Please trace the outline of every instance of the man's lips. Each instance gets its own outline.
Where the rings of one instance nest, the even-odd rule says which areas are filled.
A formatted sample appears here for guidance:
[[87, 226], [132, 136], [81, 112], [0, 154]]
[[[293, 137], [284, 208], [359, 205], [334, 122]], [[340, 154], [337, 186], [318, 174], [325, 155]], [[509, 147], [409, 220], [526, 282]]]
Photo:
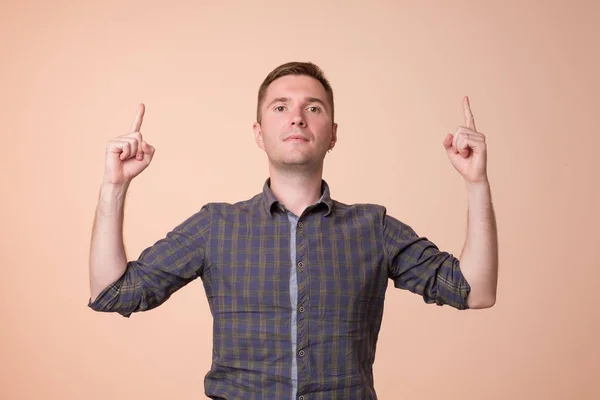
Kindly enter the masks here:
[[305, 137], [301, 135], [295, 134], [296, 135], [291, 135], [284, 140], [285, 141], [307, 141], [309, 140]]

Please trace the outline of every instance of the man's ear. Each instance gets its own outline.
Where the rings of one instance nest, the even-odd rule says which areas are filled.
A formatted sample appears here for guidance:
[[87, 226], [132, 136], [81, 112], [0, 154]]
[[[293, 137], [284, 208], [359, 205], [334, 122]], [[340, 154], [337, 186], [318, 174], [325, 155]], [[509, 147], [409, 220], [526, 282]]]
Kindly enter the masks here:
[[332, 149], [334, 148], [337, 141], [337, 132], [338, 124], [336, 123], [334, 123], [332, 127], [332, 134], [330, 144], [330, 149]]
[[262, 130], [260, 124], [256, 121], [253, 125], [253, 130], [255, 138], [255, 141], [260, 149], [265, 150], [262, 135]]

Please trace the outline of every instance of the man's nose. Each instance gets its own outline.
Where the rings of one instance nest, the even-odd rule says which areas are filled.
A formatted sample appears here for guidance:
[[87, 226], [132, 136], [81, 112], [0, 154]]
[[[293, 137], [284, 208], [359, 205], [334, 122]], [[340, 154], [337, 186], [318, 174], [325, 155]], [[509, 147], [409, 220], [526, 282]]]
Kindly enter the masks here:
[[298, 114], [292, 118], [291, 123], [292, 126], [296, 126], [305, 127], [306, 125], [306, 124], [302, 116], [303, 115]]

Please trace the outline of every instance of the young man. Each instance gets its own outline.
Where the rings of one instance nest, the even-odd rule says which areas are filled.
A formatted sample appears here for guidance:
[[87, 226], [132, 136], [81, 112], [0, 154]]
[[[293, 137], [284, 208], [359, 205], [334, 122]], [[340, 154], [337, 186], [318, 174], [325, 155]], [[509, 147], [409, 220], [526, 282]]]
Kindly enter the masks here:
[[145, 107], [141, 105], [130, 132], [107, 143], [105, 174], [93, 230], [90, 253], [90, 307], [96, 311], [116, 312], [128, 318], [132, 313], [153, 309], [167, 300], [172, 293], [198, 277], [202, 279], [213, 317], [213, 362], [205, 378], [205, 394], [213, 399], [376, 399], [372, 370], [388, 280], [423, 297], [425, 303], [445, 304], [458, 309], [491, 308], [496, 298], [498, 254], [495, 221], [486, 169], [486, 146], [484, 134], [477, 132], [467, 98], [463, 102], [466, 123], [442, 141], [452, 164], [465, 179], [469, 202], [467, 238], [460, 260], [441, 250], [425, 238], [417, 235], [409, 226], [386, 214], [385, 207], [371, 204], [348, 205], [332, 199], [329, 187], [322, 177], [325, 154], [335, 147], [337, 136], [332, 88], [320, 69], [312, 63], [291, 62], [278, 67], [268, 75], [258, 91], [257, 121], [253, 127], [257, 145], [267, 153], [270, 174], [260, 194], [235, 204], [209, 203], [132, 261], [127, 262], [122, 236], [124, 198], [130, 181], [149, 165], [156, 150], [143, 139], [140, 130]]

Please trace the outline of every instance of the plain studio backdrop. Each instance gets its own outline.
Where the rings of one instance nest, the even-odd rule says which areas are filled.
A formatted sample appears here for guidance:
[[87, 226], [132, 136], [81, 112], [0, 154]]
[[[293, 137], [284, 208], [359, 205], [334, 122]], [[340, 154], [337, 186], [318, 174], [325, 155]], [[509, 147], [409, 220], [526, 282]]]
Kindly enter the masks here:
[[140, 102], [147, 104], [142, 134], [157, 150], [152, 164], [131, 185], [126, 204], [124, 235], [128, 259], [132, 259], [209, 201], [241, 201], [259, 192], [268, 174], [266, 156], [255, 144], [252, 132], [258, 87], [268, 72], [285, 61], [313, 61], [323, 68], [334, 88], [339, 143], [327, 157], [324, 175], [336, 200], [376, 203], [448, 252], [459, 255], [465, 239], [467, 203], [464, 181], [451, 165], [442, 146], [443, 137], [463, 123], [462, 96], [469, 95], [477, 129], [488, 136], [488, 168], [499, 229], [500, 267], [498, 302], [492, 309], [463, 312], [427, 304], [414, 294], [389, 287], [374, 369], [376, 389], [381, 399], [600, 399], [598, 286], [600, 265], [598, 163], [600, 112], [599, 3], [592, 1], [328, 1], [306, 2], [244, 1], [148, 1], [60, 2], [3, 0], [0, 11], [1, 240], [0, 399], [204, 399], [203, 379], [211, 364], [212, 320], [200, 278], [187, 285], [159, 308], [127, 318], [89, 310], [88, 255], [93, 218], [103, 172], [106, 141], [127, 132]]

